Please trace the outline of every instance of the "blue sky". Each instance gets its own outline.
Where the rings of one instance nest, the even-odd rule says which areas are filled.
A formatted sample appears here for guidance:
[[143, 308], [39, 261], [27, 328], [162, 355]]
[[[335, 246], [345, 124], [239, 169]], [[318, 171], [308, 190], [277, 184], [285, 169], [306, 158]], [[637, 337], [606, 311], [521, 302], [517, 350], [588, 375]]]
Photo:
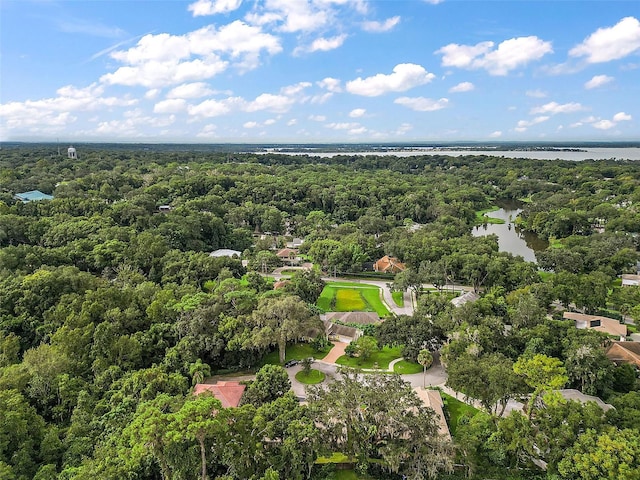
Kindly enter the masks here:
[[85, 142], [96, 141], [152, 142], [300, 142], [391, 142], [640, 140], [640, 1], [620, 1], [298, 0], [219, 0], [167, 1], [87, 0], [83, 1], [3, 0], [0, 4], [0, 140]]

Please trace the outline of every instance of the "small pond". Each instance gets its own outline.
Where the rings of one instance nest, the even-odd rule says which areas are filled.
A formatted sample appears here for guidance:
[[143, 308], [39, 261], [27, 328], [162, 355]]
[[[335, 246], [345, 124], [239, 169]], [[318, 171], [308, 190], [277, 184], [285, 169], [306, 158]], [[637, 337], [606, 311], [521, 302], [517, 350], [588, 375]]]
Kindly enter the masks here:
[[516, 202], [507, 203], [502, 203], [500, 209], [486, 214], [488, 216], [504, 220], [505, 224], [487, 224], [474, 227], [471, 234], [477, 237], [493, 234], [498, 236], [499, 250], [522, 256], [527, 261], [536, 263], [535, 252], [545, 250], [548, 246], [548, 242], [534, 234], [529, 232], [522, 232], [514, 223], [516, 217], [522, 211]]

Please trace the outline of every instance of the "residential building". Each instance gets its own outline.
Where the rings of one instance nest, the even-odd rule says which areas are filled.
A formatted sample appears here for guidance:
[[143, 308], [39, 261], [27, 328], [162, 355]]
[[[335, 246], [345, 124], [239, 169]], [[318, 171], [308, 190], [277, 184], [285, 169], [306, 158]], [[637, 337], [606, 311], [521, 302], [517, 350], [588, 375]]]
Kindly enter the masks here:
[[397, 258], [386, 255], [374, 263], [374, 269], [376, 272], [389, 273], [397, 273], [406, 270], [406, 266]]
[[212, 392], [215, 397], [221, 402], [223, 408], [238, 407], [246, 387], [238, 382], [228, 381], [220, 381], [215, 384], [196, 384], [193, 391], [194, 396], [200, 394], [206, 391]]
[[565, 312], [562, 318], [573, 320], [577, 329], [592, 329], [618, 338], [619, 340], [624, 341], [627, 335], [627, 329], [626, 325], [622, 324], [618, 320], [602, 316], [590, 315], [574, 312]]
[[640, 369], [640, 342], [634, 341], [623, 341], [625, 342], [614, 341], [608, 346], [605, 355], [613, 362], [617, 364], [626, 363], [633, 364], [636, 368]]
[[32, 201], [51, 200], [55, 197], [51, 196], [53, 195], [49, 195], [39, 191], [40, 190], [35, 190], [14, 194], [14, 198], [23, 202], [24, 203], [28, 203]]

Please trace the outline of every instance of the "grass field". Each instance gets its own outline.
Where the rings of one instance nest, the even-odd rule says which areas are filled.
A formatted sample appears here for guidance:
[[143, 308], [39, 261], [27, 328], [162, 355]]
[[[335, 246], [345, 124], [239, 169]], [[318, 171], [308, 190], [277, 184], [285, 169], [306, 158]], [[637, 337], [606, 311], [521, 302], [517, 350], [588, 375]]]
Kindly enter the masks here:
[[383, 303], [380, 297], [380, 290], [377, 286], [350, 282], [329, 282], [325, 287], [317, 303], [318, 307], [325, 311], [336, 311], [340, 312], [359, 311], [367, 311], [376, 312], [381, 317], [385, 317], [389, 315], [389, 311]]
[[336, 361], [337, 364], [356, 368], [371, 369], [373, 368], [377, 362], [377, 368], [384, 370], [388, 369], [388, 366], [391, 361], [401, 357], [401, 347], [391, 347], [385, 346], [380, 351], [374, 352], [366, 361], [356, 357], [350, 357], [346, 355], [339, 357]]
[[467, 413], [473, 416], [480, 412], [479, 410], [470, 405], [458, 400], [454, 397], [442, 392], [440, 392], [445, 404], [445, 409], [448, 414], [448, 418], [449, 428], [452, 436], [455, 437], [459, 418]]
[[419, 363], [410, 362], [406, 360], [402, 360], [394, 365], [394, 372], [400, 374], [408, 374], [423, 373], [423, 368]]
[[[293, 344], [287, 345], [285, 357], [285, 361], [292, 360], [292, 359], [299, 360], [310, 357], [313, 357], [317, 359], [323, 359], [333, 347], [333, 344], [325, 350], [318, 352], [311, 345], [304, 343], [297, 344]], [[279, 354], [277, 349], [265, 355], [262, 360], [261, 365], [270, 364], [279, 364]]]
[[506, 223], [504, 220], [486, 215], [484, 215], [493, 211], [499, 210], [500, 208], [496, 206], [490, 208], [482, 210], [476, 212], [476, 223], [481, 224], [502, 224]]
[[404, 292], [392, 292], [392, 297], [397, 306], [402, 307], [404, 307]]
[[325, 374], [319, 370], [311, 369], [308, 375], [302, 370], [295, 374], [295, 379], [304, 384], [317, 384], [322, 382], [325, 378]]

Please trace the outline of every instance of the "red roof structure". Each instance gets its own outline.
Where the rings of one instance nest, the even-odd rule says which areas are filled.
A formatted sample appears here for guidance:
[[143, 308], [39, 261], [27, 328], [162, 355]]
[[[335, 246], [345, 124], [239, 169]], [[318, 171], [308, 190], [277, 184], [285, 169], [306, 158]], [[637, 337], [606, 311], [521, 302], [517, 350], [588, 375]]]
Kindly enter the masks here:
[[206, 391], [210, 391], [221, 403], [223, 408], [238, 407], [246, 386], [239, 383], [240, 382], [224, 381], [220, 381], [215, 384], [196, 384], [193, 391], [194, 396], [200, 394]]
[[406, 266], [400, 260], [395, 257], [386, 255], [374, 263], [374, 270], [378, 272], [391, 273], [397, 273], [406, 269]]

